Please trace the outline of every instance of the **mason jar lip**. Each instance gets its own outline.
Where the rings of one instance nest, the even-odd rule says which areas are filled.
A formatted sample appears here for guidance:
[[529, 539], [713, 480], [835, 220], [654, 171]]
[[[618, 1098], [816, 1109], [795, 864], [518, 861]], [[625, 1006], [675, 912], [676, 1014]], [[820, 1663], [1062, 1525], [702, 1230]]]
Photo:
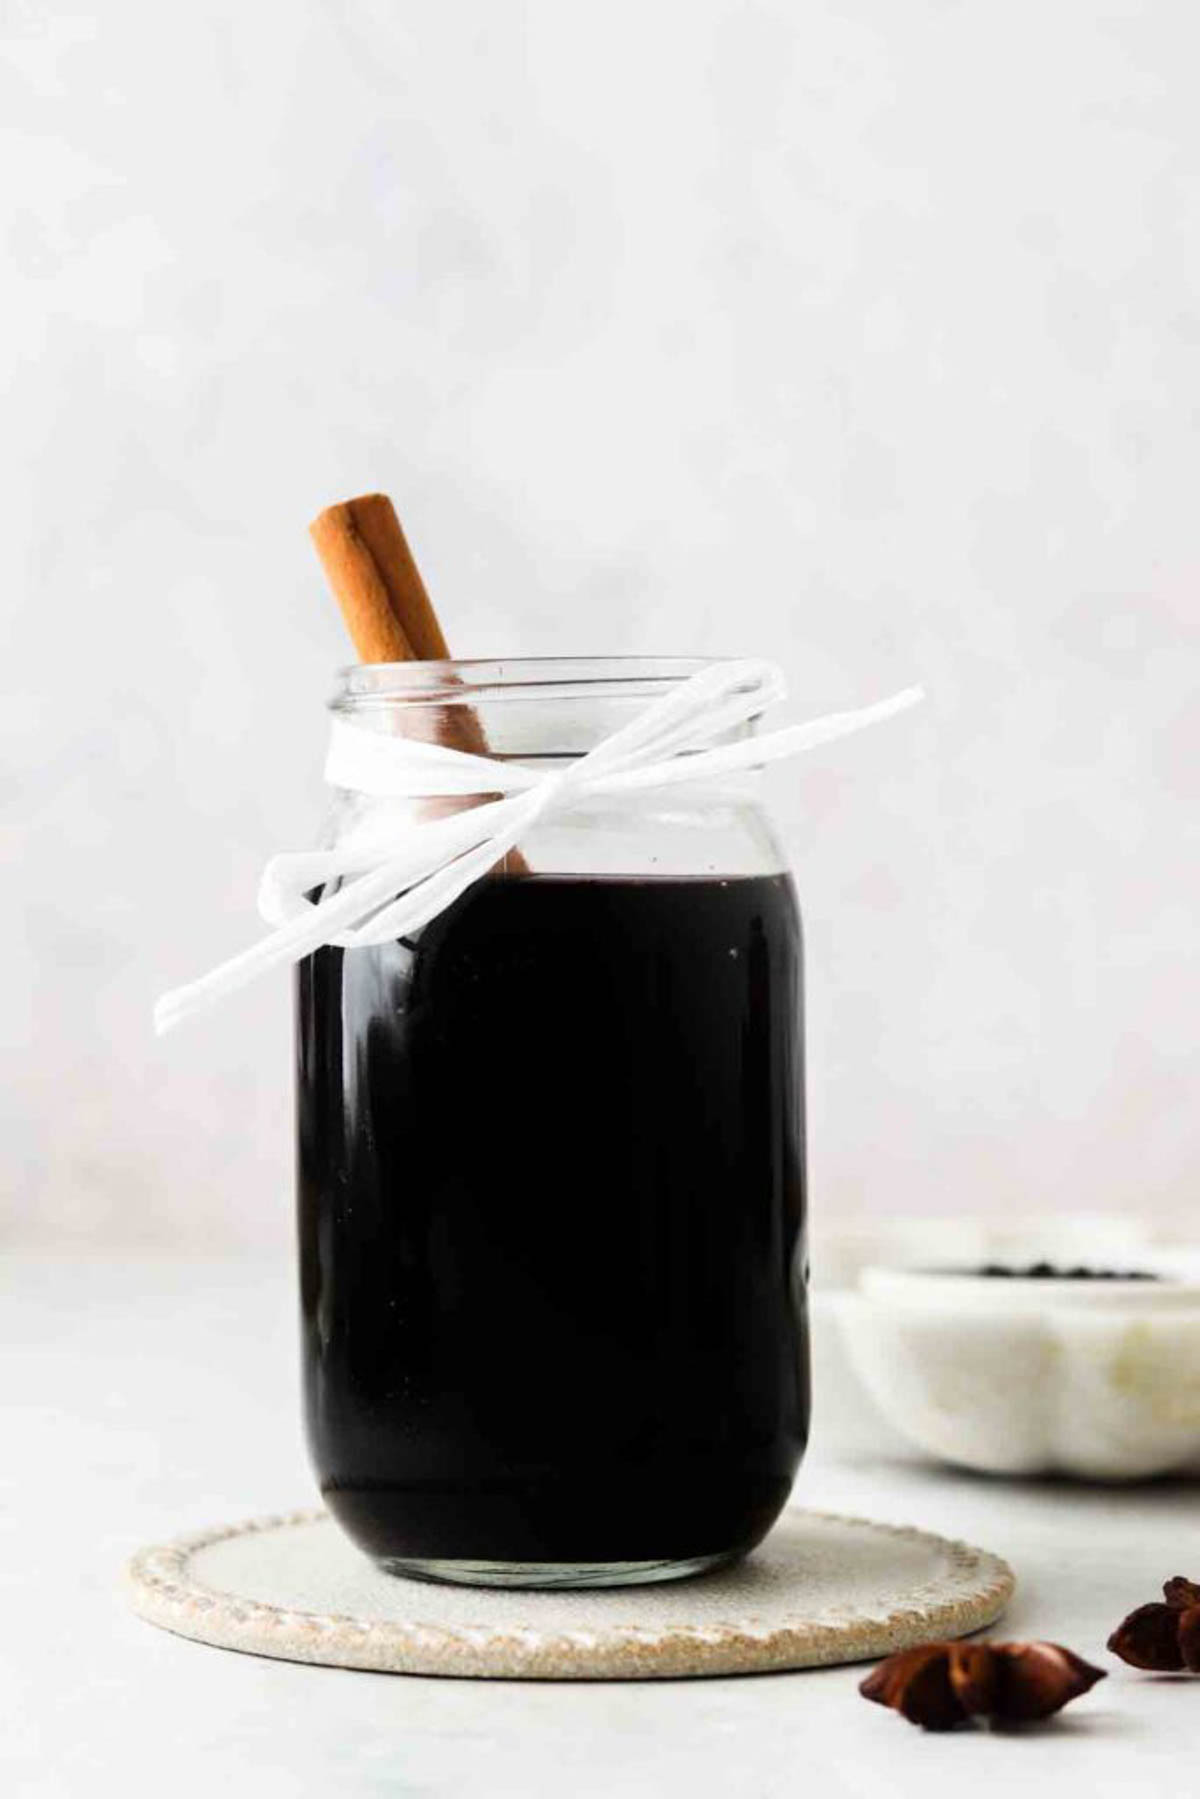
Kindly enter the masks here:
[[339, 688], [328, 704], [335, 710], [374, 704], [433, 705], [473, 705], [486, 701], [489, 706], [514, 701], [525, 703], [563, 699], [652, 698], [708, 668], [733, 662], [736, 658], [715, 656], [653, 656], [632, 654], [603, 656], [553, 656], [350, 664], [338, 669]]

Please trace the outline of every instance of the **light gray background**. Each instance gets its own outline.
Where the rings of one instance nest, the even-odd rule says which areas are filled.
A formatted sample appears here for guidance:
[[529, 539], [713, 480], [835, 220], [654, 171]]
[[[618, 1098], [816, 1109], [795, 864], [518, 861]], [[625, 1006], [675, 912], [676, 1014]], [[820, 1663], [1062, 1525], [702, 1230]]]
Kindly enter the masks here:
[[1193, 1202], [1199, 1121], [1196, 931], [1198, 301], [1199, 15], [1189, 0], [817, 3], [314, 0], [48, 6], [12, 0], [2, 9], [3, 278], [4, 950], [6, 1228], [10, 1235], [271, 1247], [290, 1234], [289, 996], [279, 977], [158, 1044], [149, 1029], [152, 998], [255, 936], [254, 887], [265, 854], [307, 842], [321, 802], [322, 702], [346, 646], [305, 537], [305, 521], [327, 500], [380, 485], [395, 494], [458, 653], [669, 651], [767, 653], [785, 664], [799, 712], [865, 701], [919, 678], [932, 695], [925, 712], [774, 776], [809, 925], [813, 1198], [826, 1218], [910, 1210], [1088, 1208], [1184, 1213]]

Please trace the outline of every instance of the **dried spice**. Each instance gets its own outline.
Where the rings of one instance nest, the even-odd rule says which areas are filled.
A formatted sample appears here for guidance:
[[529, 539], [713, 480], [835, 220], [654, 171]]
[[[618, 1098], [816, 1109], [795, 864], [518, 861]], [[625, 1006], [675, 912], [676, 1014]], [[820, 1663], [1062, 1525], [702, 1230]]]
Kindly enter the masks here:
[[1094, 1269], [1086, 1266], [1061, 1268], [1047, 1261], [1040, 1261], [1025, 1267], [1017, 1267], [996, 1263], [988, 1263], [976, 1271], [980, 1276], [991, 1278], [1085, 1281], [1159, 1281], [1162, 1277], [1157, 1274], [1139, 1270]]
[[1200, 1672], [1200, 1585], [1177, 1575], [1164, 1584], [1164, 1601], [1148, 1603], [1137, 1608], [1125, 1618], [1108, 1639], [1108, 1649], [1134, 1667], [1157, 1672]]
[[937, 1642], [891, 1655], [861, 1682], [859, 1691], [868, 1699], [896, 1710], [911, 1722], [929, 1730], [948, 1730], [976, 1716], [1011, 1725], [1036, 1722], [1051, 1716], [1105, 1677], [1103, 1672], [1060, 1645], [1042, 1642], [984, 1643]]

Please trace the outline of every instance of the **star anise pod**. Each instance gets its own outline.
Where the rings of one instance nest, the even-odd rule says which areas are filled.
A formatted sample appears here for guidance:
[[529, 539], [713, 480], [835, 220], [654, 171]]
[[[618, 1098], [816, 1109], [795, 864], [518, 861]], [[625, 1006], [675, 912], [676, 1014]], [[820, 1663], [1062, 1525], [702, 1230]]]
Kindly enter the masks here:
[[898, 1653], [886, 1659], [861, 1682], [859, 1690], [866, 1698], [899, 1711], [909, 1721], [930, 1730], [947, 1730], [974, 1717], [986, 1717], [1000, 1723], [1027, 1723], [1045, 1719], [1088, 1690], [1105, 1675], [1063, 1646], [1043, 1642], [985, 1643], [936, 1642]]
[[1153, 1602], [1140, 1606], [1127, 1616], [1111, 1635], [1107, 1647], [1131, 1666], [1158, 1672], [1200, 1672], [1200, 1585], [1177, 1575], [1164, 1584], [1164, 1602]]

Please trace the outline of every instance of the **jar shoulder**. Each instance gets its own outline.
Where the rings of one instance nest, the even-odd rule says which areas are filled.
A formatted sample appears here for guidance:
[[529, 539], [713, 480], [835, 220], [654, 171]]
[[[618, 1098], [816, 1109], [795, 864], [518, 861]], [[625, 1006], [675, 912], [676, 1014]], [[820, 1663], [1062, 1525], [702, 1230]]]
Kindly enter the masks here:
[[[654, 796], [652, 801], [615, 806], [601, 802], [583, 804], [536, 824], [518, 843], [527, 867], [541, 873], [678, 877], [788, 875], [788, 859], [769, 812], [758, 800], [736, 791], [707, 789]], [[361, 795], [337, 794], [325, 817], [320, 839], [322, 848], [344, 847], [357, 841], [385, 841], [390, 830], [406, 829], [433, 805], [444, 811], [448, 801], [374, 800]]]

